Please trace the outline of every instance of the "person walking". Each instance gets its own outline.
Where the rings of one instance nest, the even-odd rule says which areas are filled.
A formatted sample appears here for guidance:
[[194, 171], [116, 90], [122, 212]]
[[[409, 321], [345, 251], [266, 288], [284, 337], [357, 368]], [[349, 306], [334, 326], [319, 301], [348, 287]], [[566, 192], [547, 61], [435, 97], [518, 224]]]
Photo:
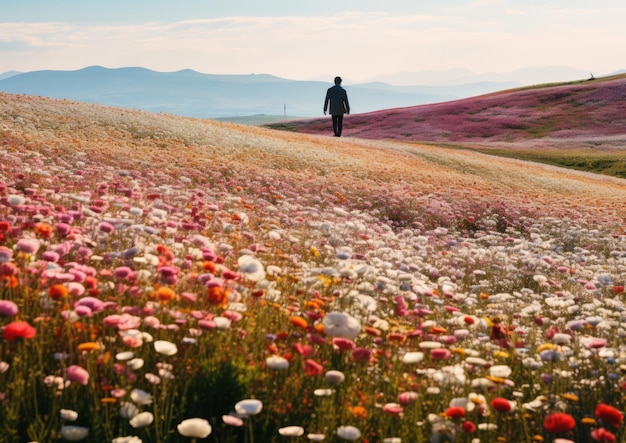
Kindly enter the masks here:
[[340, 137], [342, 132], [343, 118], [344, 114], [350, 114], [350, 108], [346, 90], [341, 85], [342, 81], [341, 77], [336, 76], [334, 80], [335, 85], [327, 90], [327, 92], [324, 104], [324, 115], [329, 111], [332, 117], [333, 129], [335, 137]]

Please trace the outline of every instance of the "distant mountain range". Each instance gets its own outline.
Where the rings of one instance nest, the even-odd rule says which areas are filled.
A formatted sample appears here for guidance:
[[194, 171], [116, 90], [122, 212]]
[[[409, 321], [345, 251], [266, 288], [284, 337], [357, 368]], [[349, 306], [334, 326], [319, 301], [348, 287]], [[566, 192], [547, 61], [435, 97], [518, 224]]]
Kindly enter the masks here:
[[[329, 81], [302, 81], [286, 79], [266, 74], [234, 75], [205, 74], [190, 70], [171, 72], [159, 72], [140, 67], [112, 68], [94, 66], [73, 71], [44, 70], [21, 73], [13, 71], [0, 74], [0, 91], [94, 103], [110, 106], [168, 113], [187, 117], [235, 119], [248, 116], [312, 117], [321, 115], [326, 88], [332, 86]], [[363, 113], [394, 108], [444, 102], [513, 88], [537, 81], [560, 81], [587, 78], [592, 74], [568, 67], [547, 67], [522, 70], [506, 74], [474, 74], [466, 70], [426, 71], [415, 73], [399, 73], [364, 83], [345, 83], [353, 113]], [[488, 82], [479, 79], [490, 78]]]
[[[165, 73], [138, 67], [112, 69], [96, 66], [73, 71], [44, 70], [21, 73], [10, 72], [0, 75], [0, 91], [94, 103], [110, 106], [139, 109], [151, 112], [161, 112], [190, 117], [209, 118], [247, 116], [264, 114], [297, 117], [321, 116], [326, 89], [333, 85], [329, 82], [289, 80], [266, 74], [236, 75], [221, 75], [205, 74], [190, 70]], [[487, 81], [445, 86], [395, 86], [379, 82], [344, 85], [348, 91], [352, 110], [356, 113], [446, 101], [500, 90], [521, 85], [515, 81], [493, 82]]]

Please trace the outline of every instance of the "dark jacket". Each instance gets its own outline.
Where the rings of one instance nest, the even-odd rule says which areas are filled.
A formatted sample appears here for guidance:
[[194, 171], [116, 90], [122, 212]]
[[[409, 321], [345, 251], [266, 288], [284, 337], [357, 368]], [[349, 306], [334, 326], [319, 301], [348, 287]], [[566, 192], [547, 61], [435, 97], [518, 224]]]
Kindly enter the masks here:
[[[330, 115], [349, 114], [350, 112], [350, 108], [347, 95], [345, 89], [338, 85], [335, 85], [327, 90], [327, 92], [324, 104], [324, 113], [329, 109]], [[330, 101], [330, 109], [328, 107]]]

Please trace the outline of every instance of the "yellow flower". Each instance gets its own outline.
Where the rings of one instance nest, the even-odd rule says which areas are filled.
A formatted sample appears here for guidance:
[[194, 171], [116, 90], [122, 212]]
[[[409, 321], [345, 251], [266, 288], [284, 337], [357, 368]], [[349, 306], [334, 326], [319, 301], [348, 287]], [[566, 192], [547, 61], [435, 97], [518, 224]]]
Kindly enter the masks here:
[[542, 345], [537, 349], [537, 353], [539, 353], [546, 350], [551, 350], [556, 349], [556, 346], [554, 344], [546, 343]]
[[508, 352], [504, 351], [495, 351], [493, 354], [494, 358], [507, 359], [508, 359], [510, 355]]

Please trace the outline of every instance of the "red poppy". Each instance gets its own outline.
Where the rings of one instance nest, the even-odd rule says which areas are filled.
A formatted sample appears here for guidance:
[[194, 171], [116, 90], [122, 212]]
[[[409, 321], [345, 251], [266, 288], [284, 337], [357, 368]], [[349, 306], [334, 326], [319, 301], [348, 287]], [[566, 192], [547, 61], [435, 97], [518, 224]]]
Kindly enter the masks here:
[[8, 341], [13, 341], [18, 338], [31, 339], [35, 337], [36, 333], [36, 329], [28, 323], [24, 321], [14, 321], [5, 326], [2, 332], [3, 338]]
[[462, 424], [462, 429], [466, 432], [470, 434], [475, 432], [477, 428], [477, 426], [472, 422], [468, 420]]
[[553, 413], [545, 417], [544, 422], [544, 427], [548, 432], [553, 433], [563, 433], [568, 432], [575, 428], [576, 424], [575, 419], [570, 415], [565, 413], [557, 412], [558, 413]]
[[595, 413], [596, 417], [601, 420], [609, 424], [614, 427], [619, 427], [623, 420], [623, 413], [614, 407], [603, 403], [599, 403], [596, 408]]
[[508, 400], [504, 398], [500, 397], [497, 397], [493, 399], [491, 403], [491, 407], [495, 410], [499, 412], [508, 412], [512, 409], [511, 402]]
[[613, 443], [617, 440], [614, 434], [604, 428], [597, 428], [591, 431], [591, 436], [595, 441], [603, 443]]
[[446, 409], [445, 414], [447, 416], [453, 418], [459, 418], [464, 417], [466, 412], [464, 408], [460, 407], [456, 406], [458, 407], [450, 407]]
[[304, 363], [305, 367], [305, 371], [306, 375], [311, 376], [316, 376], [320, 375], [324, 373], [324, 369], [322, 365], [310, 359], [306, 359]]

